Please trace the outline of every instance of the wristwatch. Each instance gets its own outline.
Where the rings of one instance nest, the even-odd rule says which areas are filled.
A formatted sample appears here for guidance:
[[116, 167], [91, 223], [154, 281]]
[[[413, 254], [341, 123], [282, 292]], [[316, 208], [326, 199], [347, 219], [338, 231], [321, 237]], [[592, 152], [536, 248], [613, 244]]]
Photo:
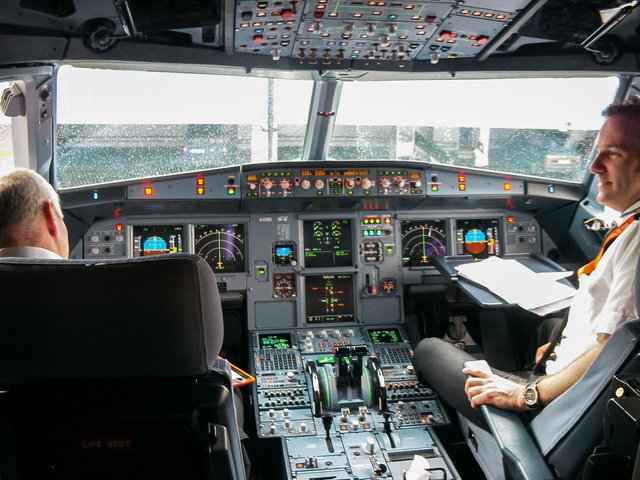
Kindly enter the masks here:
[[523, 392], [524, 401], [526, 405], [529, 409], [538, 409], [541, 405], [539, 399], [539, 395], [537, 385], [540, 379], [536, 379], [536, 380], [527, 384]]

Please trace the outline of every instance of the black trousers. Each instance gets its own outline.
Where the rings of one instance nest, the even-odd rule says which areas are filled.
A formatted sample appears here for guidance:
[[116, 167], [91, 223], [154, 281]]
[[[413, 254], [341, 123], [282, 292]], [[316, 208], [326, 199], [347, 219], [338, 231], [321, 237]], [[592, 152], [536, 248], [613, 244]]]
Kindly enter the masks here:
[[[421, 381], [435, 390], [442, 401], [478, 425], [486, 429], [486, 423], [479, 409], [474, 409], [470, 404], [464, 389], [467, 376], [461, 372], [465, 362], [483, 358], [480, 356], [476, 357], [439, 338], [429, 337], [421, 340], [415, 349], [413, 362], [417, 376]], [[529, 358], [533, 359], [537, 348], [556, 337], [556, 333], [562, 324], [562, 319], [553, 317], [544, 319], [537, 328], [531, 343]], [[529, 372], [505, 372], [493, 369], [494, 373], [523, 384], [529, 376]]]

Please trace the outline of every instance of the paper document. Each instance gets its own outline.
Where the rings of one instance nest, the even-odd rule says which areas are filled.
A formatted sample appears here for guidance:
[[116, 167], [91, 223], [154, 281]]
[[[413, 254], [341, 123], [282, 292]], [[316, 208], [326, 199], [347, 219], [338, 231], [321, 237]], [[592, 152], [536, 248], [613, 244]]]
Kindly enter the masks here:
[[517, 304], [523, 308], [541, 315], [555, 311], [568, 306], [570, 299], [576, 294], [576, 289], [571, 286], [555, 281], [568, 276], [572, 272], [550, 272], [536, 273], [516, 260], [491, 257], [482, 261], [456, 266], [460, 276], [487, 289], [508, 303]]

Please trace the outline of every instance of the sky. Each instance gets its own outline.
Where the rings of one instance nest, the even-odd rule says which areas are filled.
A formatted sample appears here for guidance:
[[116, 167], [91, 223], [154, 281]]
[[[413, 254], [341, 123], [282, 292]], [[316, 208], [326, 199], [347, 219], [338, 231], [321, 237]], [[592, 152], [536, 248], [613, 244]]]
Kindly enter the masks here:
[[[535, 128], [597, 130], [602, 122], [601, 111], [613, 98], [619, 80], [614, 77], [601, 78], [555, 79], [468, 80], [460, 79], [423, 81], [367, 82], [345, 82], [335, 123], [362, 125], [415, 125], [451, 127]], [[267, 105], [267, 80], [263, 78], [87, 69], [65, 66], [59, 71], [58, 84], [57, 121], [61, 123], [100, 124], [241, 124], [266, 125]], [[276, 107], [276, 122], [286, 124], [306, 124], [313, 82], [298, 80], [276, 80], [275, 85]]]

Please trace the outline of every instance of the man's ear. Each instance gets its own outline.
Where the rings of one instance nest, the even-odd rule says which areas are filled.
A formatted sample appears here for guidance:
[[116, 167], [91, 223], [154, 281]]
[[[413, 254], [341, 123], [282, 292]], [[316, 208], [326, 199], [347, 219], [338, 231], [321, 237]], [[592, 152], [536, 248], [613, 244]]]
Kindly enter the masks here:
[[57, 219], [56, 208], [52, 200], [49, 200], [44, 204], [43, 209], [48, 231], [53, 238], [59, 236], [59, 228], [57, 223]]

